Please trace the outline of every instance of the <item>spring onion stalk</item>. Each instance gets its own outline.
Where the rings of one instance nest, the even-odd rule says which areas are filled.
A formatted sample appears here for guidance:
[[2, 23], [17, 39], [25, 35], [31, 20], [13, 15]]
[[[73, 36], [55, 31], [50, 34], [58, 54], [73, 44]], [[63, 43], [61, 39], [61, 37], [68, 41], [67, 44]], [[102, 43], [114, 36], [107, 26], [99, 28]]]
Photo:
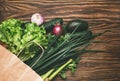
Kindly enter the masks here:
[[72, 59], [69, 60], [58, 69], [53, 73], [51, 73], [53, 74], [49, 76], [49, 80], [51, 80], [62, 70], [70, 63], [74, 60]]
[[69, 50], [66, 51], [55, 58], [54, 56], [54, 60], [53, 58], [50, 62], [49, 60], [49, 63], [45, 63], [45, 65], [40, 67], [40, 68], [36, 70], [36, 72], [40, 71], [45, 68], [46, 68], [57, 61], [58, 61], [58, 59], [62, 58], [63, 55], [69, 51]]
[[56, 69], [52, 69], [48, 71], [48, 72], [41, 76], [43, 80], [44, 80], [50, 76], [50, 74]]

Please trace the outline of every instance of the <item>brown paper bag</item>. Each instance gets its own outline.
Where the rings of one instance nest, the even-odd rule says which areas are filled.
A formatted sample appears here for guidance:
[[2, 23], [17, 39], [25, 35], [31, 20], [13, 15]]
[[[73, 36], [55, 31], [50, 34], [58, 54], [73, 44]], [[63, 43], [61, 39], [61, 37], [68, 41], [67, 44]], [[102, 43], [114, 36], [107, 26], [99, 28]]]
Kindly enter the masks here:
[[41, 77], [35, 73], [32, 69], [21, 61], [20, 60], [20, 59], [16, 57], [18, 56], [16, 56], [10, 52], [5, 48], [0, 45], [0, 81], [43, 81]]

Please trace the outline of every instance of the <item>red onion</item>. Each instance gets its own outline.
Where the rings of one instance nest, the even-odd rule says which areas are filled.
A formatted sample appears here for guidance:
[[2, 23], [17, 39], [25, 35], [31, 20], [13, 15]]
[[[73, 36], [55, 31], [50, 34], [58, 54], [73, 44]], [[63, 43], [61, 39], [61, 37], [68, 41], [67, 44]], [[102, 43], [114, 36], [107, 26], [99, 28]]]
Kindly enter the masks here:
[[60, 35], [62, 32], [62, 27], [60, 25], [56, 25], [53, 29], [53, 34], [56, 35]]

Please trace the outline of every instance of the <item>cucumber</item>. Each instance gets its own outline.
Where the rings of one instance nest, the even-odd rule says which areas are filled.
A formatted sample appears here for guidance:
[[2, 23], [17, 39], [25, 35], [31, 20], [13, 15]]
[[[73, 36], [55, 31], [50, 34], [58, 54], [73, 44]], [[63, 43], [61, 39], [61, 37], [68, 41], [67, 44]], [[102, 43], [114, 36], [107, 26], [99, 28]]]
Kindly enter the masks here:
[[[69, 33], [73, 32], [73, 30], [76, 28], [75, 32], [80, 32], [88, 29], [88, 24], [87, 21], [84, 21], [79, 19], [76, 19], [76, 20], [72, 20], [67, 23], [66, 27], [65, 27], [65, 31]], [[77, 27], [77, 28], [76, 27]]]
[[63, 19], [61, 18], [55, 18], [47, 22], [45, 22], [42, 24], [45, 28], [47, 32], [51, 32], [53, 28], [56, 24], [58, 24], [62, 25], [63, 23]]

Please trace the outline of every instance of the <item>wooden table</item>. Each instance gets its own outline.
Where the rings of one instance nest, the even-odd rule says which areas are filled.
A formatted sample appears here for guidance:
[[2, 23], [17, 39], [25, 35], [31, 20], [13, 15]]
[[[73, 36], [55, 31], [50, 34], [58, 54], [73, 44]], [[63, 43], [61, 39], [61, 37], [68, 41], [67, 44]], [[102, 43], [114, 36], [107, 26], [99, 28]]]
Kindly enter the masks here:
[[[111, 30], [111, 32], [108, 32], [101, 36], [96, 38], [95, 40], [103, 40], [107, 42], [105, 43], [99, 43], [90, 45], [90, 47], [89, 48], [95, 50], [93, 49], [105, 50], [109, 52], [107, 53], [92, 53], [84, 54], [81, 58], [81, 60], [77, 66], [78, 68], [75, 74], [73, 75], [72, 76], [69, 70], [67, 73], [68, 79], [64, 81], [120, 81], [120, 35], [120, 0], [0, 0], [0, 21], [4, 20], [8, 18], [15, 18], [27, 21], [30, 21], [30, 18], [33, 13], [38, 12], [42, 14], [45, 18], [46, 21], [52, 18], [59, 17], [63, 18], [65, 22], [66, 22], [72, 19], [76, 19], [79, 18], [88, 21], [90, 28], [94, 33], [99, 32], [101, 32], [105, 30]], [[62, 81], [58, 76], [54, 81]]]

